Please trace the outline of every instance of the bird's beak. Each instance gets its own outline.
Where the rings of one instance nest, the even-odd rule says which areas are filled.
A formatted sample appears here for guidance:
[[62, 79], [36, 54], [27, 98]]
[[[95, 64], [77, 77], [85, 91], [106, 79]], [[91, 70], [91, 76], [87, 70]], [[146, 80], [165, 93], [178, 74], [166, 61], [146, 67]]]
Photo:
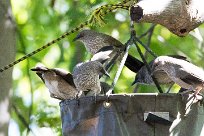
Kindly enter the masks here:
[[47, 71], [49, 69], [45, 67], [34, 67], [36, 68], [31, 68], [31, 71]]
[[41, 69], [37, 68], [31, 68], [31, 71], [39, 71]]
[[74, 42], [82, 37], [81, 36], [79, 33], [72, 41]]
[[110, 78], [110, 76], [108, 72], [103, 68], [101, 71], [103, 74]]

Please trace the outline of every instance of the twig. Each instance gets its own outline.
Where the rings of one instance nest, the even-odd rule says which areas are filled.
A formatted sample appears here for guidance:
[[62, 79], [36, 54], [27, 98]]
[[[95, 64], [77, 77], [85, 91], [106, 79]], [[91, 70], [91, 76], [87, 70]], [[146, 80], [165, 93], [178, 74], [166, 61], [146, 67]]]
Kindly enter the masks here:
[[156, 24], [152, 24], [152, 26], [144, 33], [137, 38], [141, 39], [142, 38], [151, 32], [153, 32], [154, 28], [155, 28]]
[[[153, 23], [149, 30], [148, 35], [147, 43], [147, 47], [150, 48], [150, 45], [153, 33], [154, 29], [156, 25], [154, 24]], [[146, 50], [144, 55], [146, 60], [147, 58], [147, 51]]]
[[166, 93], [169, 93], [171, 90], [174, 84], [173, 82], [168, 89]]
[[134, 39], [144, 47], [155, 59], [157, 56], [149, 47], [146, 47], [148, 46], [144, 44], [140, 39], [135, 36]]

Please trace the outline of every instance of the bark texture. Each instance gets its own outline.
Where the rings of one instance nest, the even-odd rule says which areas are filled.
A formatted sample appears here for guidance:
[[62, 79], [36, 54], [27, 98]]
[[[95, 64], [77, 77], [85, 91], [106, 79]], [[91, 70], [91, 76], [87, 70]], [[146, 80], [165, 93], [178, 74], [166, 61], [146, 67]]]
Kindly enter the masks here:
[[[11, 10], [10, 1], [6, 0], [2, 0], [4, 1], [0, 1], [0, 47], [1, 47], [0, 52], [0, 67], [2, 67], [12, 61], [14, 61], [15, 55], [15, 34], [14, 25], [12, 21], [11, 20]], [[0, 136], [7, 136], [8, 134], [8, 127], [10, 116], [9, 111], [10, 95], [12, 84], [12, 69], [10, 69], [2, 73], [0, 73]]]

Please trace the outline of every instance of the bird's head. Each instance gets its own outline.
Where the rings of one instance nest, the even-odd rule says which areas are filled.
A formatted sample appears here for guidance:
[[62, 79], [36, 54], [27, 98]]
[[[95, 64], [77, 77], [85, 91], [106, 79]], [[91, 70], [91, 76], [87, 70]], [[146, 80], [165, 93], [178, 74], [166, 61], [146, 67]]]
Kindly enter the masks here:
[[152, 67], [151, 68], [153, 72], [160, 71], [158, 70], [163, 70], [164, 67], [166, 63], [166, 60], [170, 57], [166, 56], [160, 56], [158, 57], [154, 60], [152, 62]]
[[83, 42], [88, 39], [91, 39], [95, 34], [93, 33], [97, 33], [95, 31], [87, 29], [83, 30], [73, 39], [73, 41], [77, 41], [78, 40], [82, 42]]
[[142, 68], [137, 74], [135, 77], [135, 79], [133, 83], [132, 82], [132, 86], [138, 83], [141, 84], [145, 83], [145, 76], [146, 78], [145, 72], [144, 74]]
[[153, 81], [150, 74], [149, 74], [147, 69], [146, 66], [143, 66], [138, 72], [136, 76], [135, 75], [135, 79], [133, 83], [131, 84], [133, 85], [137, 83], [140, 84], [152, 84], [153, 82]]
[[41, 74], [49, 70], [49, 69], [42, 64], [38, 64], [33, 68], [31, 68], [31, 71], [35, 71], [37, 74]]

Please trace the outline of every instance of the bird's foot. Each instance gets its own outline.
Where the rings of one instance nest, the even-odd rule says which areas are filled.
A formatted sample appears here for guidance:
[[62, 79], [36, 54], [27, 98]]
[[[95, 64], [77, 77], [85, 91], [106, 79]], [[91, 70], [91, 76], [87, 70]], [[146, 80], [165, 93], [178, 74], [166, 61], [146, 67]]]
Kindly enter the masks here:
[[182, 92], [179, 92], [179, 94], [183, 95], [189, 93], [189, 92], [193, 92], [193, 90], [189, 89]]
[[79, 107], [80, 105], [80, 100], [79, 99], [82, 93], [82, 91], [78, 92], [76, 96], [77, 104]]
[[194, 93], [193, 96], [194, 96], [196, 100], [201, 101], [202, 101], [204, 97], [203, 96], [201, 93], [196, 94], [198, 93]]
[[[192, 89], [188, 89], [184, 91], [177, 93], [181, 95], [183, 101], [187, 96], [188, 95], [190, 95], [187, 93], [193, 92], [193, 90]], [[191, 98], [191, 97], [190, 96], [190, 98]]]

